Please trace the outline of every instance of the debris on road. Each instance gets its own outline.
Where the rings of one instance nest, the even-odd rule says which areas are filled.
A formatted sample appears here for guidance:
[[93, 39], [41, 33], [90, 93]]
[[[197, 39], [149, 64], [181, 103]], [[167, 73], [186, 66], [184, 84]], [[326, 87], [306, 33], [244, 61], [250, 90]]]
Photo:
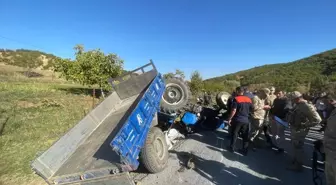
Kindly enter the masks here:
[[173, 128], [172, 129], [168, 129], [170, 130], [164, 132], [166, 141], [168, 146], [168, 150], [171, 150], [172, 149], [174, 144], [175, 144], [177, 139], [181, 138], [185, 138], [186, 137], [177, 130], [178, 129]]

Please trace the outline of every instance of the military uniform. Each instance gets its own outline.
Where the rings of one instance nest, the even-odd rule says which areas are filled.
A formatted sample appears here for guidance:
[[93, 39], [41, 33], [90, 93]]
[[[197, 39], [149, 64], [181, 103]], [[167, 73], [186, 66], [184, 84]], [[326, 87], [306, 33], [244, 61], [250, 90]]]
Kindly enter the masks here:
[[328, 185], [335, 185], [336, 183], [336, 109], [334, 109], [330, 116], [327, 120], [327, 125], [324, 136], [324, 151], [326, 155], [325, 166], [325, 173], [327, 184]]
[[[253, 132], [250, 139], [252, 141], [254, 141], [256, 137], [257, 138], [262, 131], [264, 131], [265, 136], [268, 143], [272, 143], [270, 135], [267, 133], [267, 129], [264, 127], [266, 112], [264, 108], [265, 106], [265, 99], [261, 99], [259, 96], [261, 95], [257, 95], [252, 98], [253, 109], [252, 116], [252, 128]], [[269, 90], [266, 88], [259, 92], [260, 93], [264, 93], [267, 95], [269, 94]]]
[[[270, 112], [270, 110], [267, 110], [265, 114], [264, 127], [264, 133], [267, 133], [265, 134], [270, 136], [269, 131], [271, 131], [272, 135], [275, 136], [277, 132], [274, 132], [274, 130], [276, 127], [277, 126], [276, 123], [272, 124], [273, 121], [272, 116]], [[274, 100], [278, 97], [275, 96], [277, 95], [271, 94], [265, 99], [265, 105], [270, 105], [268, 106], [273, 107]], [[274, 92], [275, 90], [275, 88], [271, 88], [271, 91]], [[265, 136], [267, 137], [269, 136]], [[269, 142], [271, 142], [270, 140]], [[272, 144], [273, 146], [273, 143]]]
[[[265, 100], [265, 105], [268, 105], [272, 107], [275, 99], [276, 99], [276, 95], [272, 94], [268, 96]], [[266, 111], [265, 120], [268, 124], [269, 120], [270, 122], [269, 118], [270, 114], [269, 116], [269, 111]]]
[[[307, 101], [302, 100], [302, 101], [296, 104], [290, 112], [287, 117], [287, 121], [290, 123], [291, 137], [291, 141], [293, 148], [293, 158], [292, 165], [288, 168], [292, 170], [298, 171], [302, 170], [303, 161], [304, 157], [304, 144], [305, 138], [309, 132], [309, 128], [314, 126], [320, 123], [322, 120], [312, 104], [308, 104]], [[299, 92], [294, 92], [294, 98], [298, 98], [302, 96]]]
[[263, 124], [265, 116], [265, 112], [266, 113], [264, 109], [265, 103], [264, 103], [265, 101], [261, 99], [257, 96], [254, 96], [252, 100], [253, 105], [252, 120], [252, 126], [253, 132], [251, 137], [251, 141], [253, 141], [261, 132], [263, 128]]

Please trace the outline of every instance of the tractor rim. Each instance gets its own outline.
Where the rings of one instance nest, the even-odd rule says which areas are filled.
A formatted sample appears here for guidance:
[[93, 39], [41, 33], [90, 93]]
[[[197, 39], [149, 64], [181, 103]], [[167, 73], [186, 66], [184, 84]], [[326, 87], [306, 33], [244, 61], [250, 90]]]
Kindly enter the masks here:
[[183, 90], [182, 87], [177, 84], [169, 83], [166, 86], [166, 90], [164, 94], [163, 95], [163, 101], [168, 104], [171, 105], [176, 105], [180, 103], [184, 98], [185, 95]]
[[164, 150], [164, 145], [163, 141], [164, 142], [161, 138], [157, 137], [154, 142], [153, 145], [154, 143], [154, 148], [158, 158], [161, 160], [163, 159], [165, 155], [164, 151], [165, 149]]

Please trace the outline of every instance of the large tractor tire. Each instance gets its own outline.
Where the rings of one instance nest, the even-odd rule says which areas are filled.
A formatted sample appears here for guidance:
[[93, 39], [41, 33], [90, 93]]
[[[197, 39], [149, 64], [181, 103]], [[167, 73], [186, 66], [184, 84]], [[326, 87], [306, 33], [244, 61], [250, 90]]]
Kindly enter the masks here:
[[140, 157], [141, 161], [147, 170], [151, 173], [156, 173], [160, 172], [167, 166], [168, 162], [168, 147], [163, 132], [157, 127], [152, 127], [147, 136], [145, 145], [144, 146], [141, 151]]
[[184, 79], [176, 78], [171, 78], [166, 80], [166, 88], [165, 92], [162, 97], [161, 106], [161, 111], [170, 114], [175, 113], [184, 108], [187, 104], [191, 98], [191, 92], [188, 86], [183, 80]]
[[225, 92], [221, 92], [217, 94], [216, 98], [216, 102], [219, 107], [223, 109], [227, 109], [227, 102], [229, 98], [231, 95], [229, 93]]

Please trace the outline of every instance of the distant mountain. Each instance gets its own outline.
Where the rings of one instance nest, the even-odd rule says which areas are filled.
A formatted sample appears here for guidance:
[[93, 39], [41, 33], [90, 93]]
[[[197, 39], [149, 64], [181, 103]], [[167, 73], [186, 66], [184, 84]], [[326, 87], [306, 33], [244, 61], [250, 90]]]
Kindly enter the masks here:
[[288, 63], [277, 64], [267, 65], [256, 67], [248, 70], [240, 71], [235, 73], [213, 78], [205, 80], [206, 83], [217, 84], [221, 84], [225, 83], [229, 81], [238, 81], [242, 85], [258, 86], [258, 84], [262, 84], [273, 85], [277, 87], [289, 90], [302, 89], [305, 91], [314, 89], [317, 90], [323, 88], [324, 85], [336, 81], [336, 49], [332, 49], [315, 55], [292, 62]]
[[11, 65], [28, 68], [35, 69], [49, 70], [52, 69], [54, 62], [57, 57], [51, 54], [45, 53], [40, 51], [23, 49], [12, 50], [6, 49], [0, 49], [0, 63], [4, 63], [10, 65]]

